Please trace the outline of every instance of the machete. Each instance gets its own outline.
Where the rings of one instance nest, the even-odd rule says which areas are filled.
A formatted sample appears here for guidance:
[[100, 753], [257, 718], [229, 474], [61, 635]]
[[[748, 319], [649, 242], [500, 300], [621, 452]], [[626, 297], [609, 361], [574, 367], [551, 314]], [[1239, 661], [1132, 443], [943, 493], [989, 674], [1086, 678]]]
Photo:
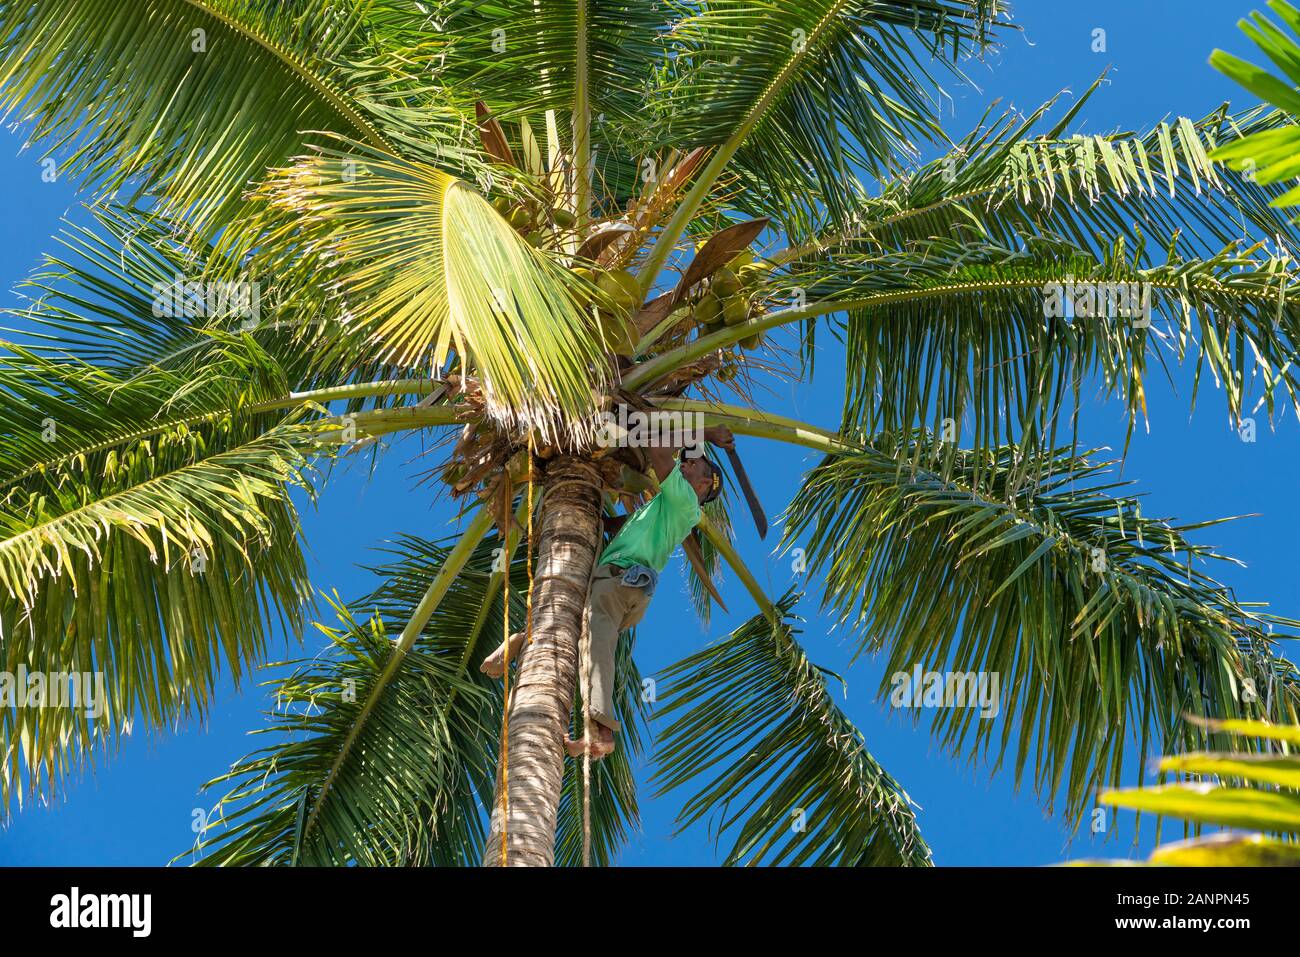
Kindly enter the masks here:
[[765, 539], [768, 529], [768, 523], [762, 506], [759, 501], [737, 452], [733, 448], [725, 450], [736, 478], [740, 485], [754, 520], [761, 539]]

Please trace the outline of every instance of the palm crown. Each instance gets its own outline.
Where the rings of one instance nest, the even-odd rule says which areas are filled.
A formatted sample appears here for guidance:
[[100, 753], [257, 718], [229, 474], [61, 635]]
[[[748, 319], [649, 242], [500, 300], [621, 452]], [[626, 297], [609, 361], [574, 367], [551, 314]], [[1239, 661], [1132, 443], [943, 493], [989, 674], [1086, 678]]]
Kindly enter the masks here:
[[[710, 424], [824, 453], [789, 503], [783, 542], [803, 545], [831, 613], [893, 672], [913, 667], [1000, 672], [1006, 696], [1000, 724], [941, 710], [933, 730], [949, 748], [1007, 758], [1073, 821], [1153, 743], [1174, 751], [1204, 744], [1212, 733], [1180, 715], [1295, 720], [1300, 685], [1269, 633], [1293, 624], [1242, 604], [1211, 576], [1219, 555], [1187, 535], [1202, 527], [1152, 518], [1073, 439], [1084, 384], [1142, 414], [1148, 358], [1191, 353], [1221, 386], [1230, 415], [1296, 398], [1293, 227], [1268, 204], [1276, 189], [1211, 164], [1207, 153], [1228, 137], [1273, 128], [1269, 117], [1219, 112], [1133, 134], [1069, 135], [1080, 106], [991, 115], [954, 144], [933, 119], [928, 70], [959, 81], [960, 62], [1012, 27], [997, 0], [498, 1], [0, 0], [0, 97], [62, 166], [96, 191], [95, 228], [71, 227], [30, 286], [21, 329], [0, 361], [6, 432], [0, 459], [0, 647], [8, 667], [105, 671], [110, 700], [100, 720], [53, 711], [0, 711], [0, 795], [6, 808], [26, 789], [49, 791], [135, 720], [156, 729], [207, 709], [217, 676], [261, 662], [273, 623], [302, 632], [311, 600], [292, 492], [318, 493], [330, 462], [402, 433], [431, 434], [438, 478], [466, 505], [464, 530], [444, 542], [398, 534], [374, 594], [336, 608], [329, 653], [298, 662], [276, 685], [275, 741], [228, 773], [225, 826], [202, 843], [205, 863], [457, 863], [497, 859], [508, 800], [508, 851], [528, 863], [581, 859], [583, 779], [553, 747], [573, 711], [578, 620], [606, 506], [637, 503], [652, 485], [635, 451], [598, 447], [592, 429], [612, 404], [702, 414]], [[706, 508], [703, 543], [691, 549], [697, 611], [708, 615], [712, 574], [726, 563], [758, 606], [753, 620], [669, 669], [655, 756], [662, 789], [689, 788], [684, 823], [719, 811], [731, 862], [927, 864], [931, 859], [904, 791], [871, 756], [800, 643], [795, 594], [767, 596], [731, 546], [727, 497]], [[624, 748], [597, 766], [587, 794], [594, 859], [609, 862], [637, 812], [628, 754], [641, 751], [648, 713], [625, 641], [618, 699]], [[844, 410], [831, 429], [763, 412], [754, 388], [770, 378], [812, 378], [818, 331], [844, 341]], [[1148, 291], [1153, 323], [1043, 319], [1045, 284], [1128, 284]], [[519, 665], [500, 774], [501, 689], [475, 668], [499, 636], [531, 620], [536, 646]], [[258, 315], [204, 293], [256, 284]]]

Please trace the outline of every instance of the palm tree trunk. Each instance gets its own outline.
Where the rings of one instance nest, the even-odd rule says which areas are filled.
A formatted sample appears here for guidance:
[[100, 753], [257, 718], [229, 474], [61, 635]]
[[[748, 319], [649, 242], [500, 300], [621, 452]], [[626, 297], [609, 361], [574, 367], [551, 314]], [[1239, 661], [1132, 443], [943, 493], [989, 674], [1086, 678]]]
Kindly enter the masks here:
[[[577, 672], [578, 642], [593, 566], [600, 543], [600, 473], [592, 462], [561, 455], [547, 463], [533, 599], [534, 619], [531, 645], [526, 644], [512, 684], [508, 723], [507, 776], [507, 857], [509, 866], [550, 866], [554, 863], [556, 818], [561, 795], [564, 764], [563, 744], [571, 712]], [[502, 775], [499, 767], [489, 835], [482, 865], [501, 865]]]

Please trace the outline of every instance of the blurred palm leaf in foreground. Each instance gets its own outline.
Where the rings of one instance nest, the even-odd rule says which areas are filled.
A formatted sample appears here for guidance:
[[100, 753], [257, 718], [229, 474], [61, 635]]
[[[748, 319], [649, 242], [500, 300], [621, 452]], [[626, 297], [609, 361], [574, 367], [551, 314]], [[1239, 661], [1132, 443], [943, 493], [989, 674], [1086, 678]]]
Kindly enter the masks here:
[[1256, 721], [1236, 720], [1203, 722], [1210, 731], [1232, 736], [1260, 739], [1266, 744], [1259, 752], [1197, 752], [1163, 758], [1158, 766], [1162, 773], [1197, 775], [1206, 780], [1104, 792], [1098, 798], [1102, 804], [1179, 819], [1197, 827], [1206, 825], [1249, 830], [1256, 833], [1223, 832], [1173, 843], [1155, 850], [1146, 864], [1172, 866], [1300, 866], [1300, 774], [1300, 725], [1280, 726]]
[[[1239, 21], [1239, 26], [1285, 74], [1290, 84], [1275, 76], [1265, 69], [1220, 50], [1214, 50], [1210, 61], [1217, 69], [1291, 118], [1300, 117], [1300, 94], [1294, 88], [1300, 84], [1300, 45], [1263, 14], [1255, 10], [1250, 18]], [[1225, 145], [1212, 153], [1211, 157], [1245, 173], [1264, 185], [1295, 179], [1300, 173], [1300, 126], [1288, 124], [1259, 131]], [[1294, 33], [1300, 34], [1300, 10], [1285, 0], [1270, 0], [1268, 5]], [[1272, 201], [1278, 208], [1300, 205], [1300, 186], [1296, 186]]]

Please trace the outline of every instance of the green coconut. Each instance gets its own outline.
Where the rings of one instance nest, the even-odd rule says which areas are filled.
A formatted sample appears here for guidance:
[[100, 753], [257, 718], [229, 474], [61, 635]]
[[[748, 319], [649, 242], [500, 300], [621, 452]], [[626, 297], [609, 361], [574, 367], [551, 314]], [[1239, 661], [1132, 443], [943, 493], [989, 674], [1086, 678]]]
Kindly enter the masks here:
[[749, 316], [749, 301], [745, 297], [737, 295], [723, 301], [723, 318], [726, 326], [734, 326], [744, 322]]
[[640, 287], [635, 275], [625, 269], [619, 269], [601, 274], [597, 281], [597, 285], [619, 311], [625, 314], [630, 314], [640, 302]]
[[634, 355], [637, 337], [633, 323], [623, 316], [602, 311], [600, 315], [602, 335], [607, 346], [615, 353], [626, 358], [630, 358]]
[[516, 207], [509, 213], [508, 220], [511, 226], [518, 231], [523, 231], [531, 228], [533, 224], [533, 217], [527, 210], [522, 207]]
[[700, 299], [695, 308], [695, 315], [698, 322], [702, 325], [709, 327], [720, 325], [723, 320], [723, 304], [720, 298], [713, 292], [709, 292]]
[[752, 262], [737, 268], [737, 276], [743, 287], [751, 287], [760, 282], [772, 267], [771, 263], [761, 262]]
[[709, 287], [717, 294], [725, 299], [740, 292], [741, 288], [741, 283], [735, 272], [726, 266], [714, 273]]

